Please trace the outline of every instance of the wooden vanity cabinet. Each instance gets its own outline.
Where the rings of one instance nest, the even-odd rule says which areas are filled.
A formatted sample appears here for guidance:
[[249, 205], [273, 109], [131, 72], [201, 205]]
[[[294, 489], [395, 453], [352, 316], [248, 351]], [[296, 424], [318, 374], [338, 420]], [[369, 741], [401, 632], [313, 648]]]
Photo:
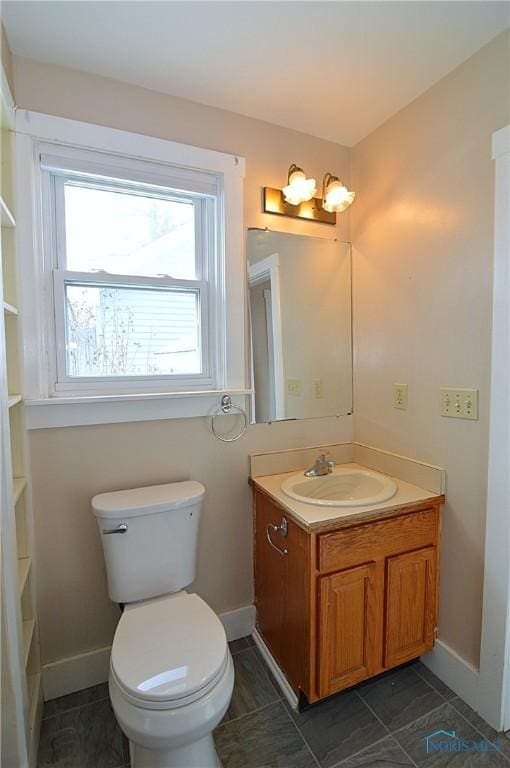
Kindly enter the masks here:
[[[305, 530], [282, 507], [255, 486], [255, 597], [257, 629], [297, 695], [302, 691], [310, 703], [324, 698], [431, 650], [436, 637], [438, 582], [438, 556], [441, 496], [434, 501], [394, 510], [375, 520], [329, 523], [327, 529]], [[287, 523], [287, 536], [279, 528], [284, 517]]]

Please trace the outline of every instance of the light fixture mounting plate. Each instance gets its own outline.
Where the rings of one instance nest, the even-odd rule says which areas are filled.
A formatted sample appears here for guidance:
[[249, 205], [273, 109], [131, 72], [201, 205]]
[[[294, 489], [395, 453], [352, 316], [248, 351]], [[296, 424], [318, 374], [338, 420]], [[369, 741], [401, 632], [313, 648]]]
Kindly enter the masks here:
[[336, 212], [326, 212], [322, 207], [320, 198], [315, 198], [297, 205], [293, 205], [286, 202], [283, 196], [282, 191], [276, 188], [263, 187], [263, 212], [268, 213], [334, 225], [336, 224]]

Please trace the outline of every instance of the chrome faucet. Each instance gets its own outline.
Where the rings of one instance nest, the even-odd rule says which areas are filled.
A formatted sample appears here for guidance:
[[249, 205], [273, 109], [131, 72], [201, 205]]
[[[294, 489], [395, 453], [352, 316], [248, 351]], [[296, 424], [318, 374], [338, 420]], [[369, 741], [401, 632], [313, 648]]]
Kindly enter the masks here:
[[316, 460], [314, 466], [304, 472], [304, 475], [308, 477], [313, 477], [324, 476], [330, 474], [333, 470], [337, 463], [333, 460], [329, 460], [326, 458], [327, 454], [326, 452], [321, 452]]

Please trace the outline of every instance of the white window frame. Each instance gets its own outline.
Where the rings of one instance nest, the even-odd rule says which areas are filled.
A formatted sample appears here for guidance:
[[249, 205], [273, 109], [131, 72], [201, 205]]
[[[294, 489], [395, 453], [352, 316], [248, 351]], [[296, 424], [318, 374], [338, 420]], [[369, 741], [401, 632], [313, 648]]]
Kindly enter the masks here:
[[[73, 154], [68, 151], [61, 159], [55, 155], [48, 157], [42, 151], [42, 190], [46, 208], [43, 217], [43, 246], [45, 250], [45, 262], [52, 271], [53, 279], [50, 289], [53, 296], [54, 317], [48, 341], [49, 395], [120, 394], [124, 392], [170, 392], [217, 389], [217, 378], [222, 375], [216, 355], [218, 334], [215, 301], [223, 301], [222, 291], [215, 278], [215, 267], [218, 256], [214, 244], [214, 232], [217, 225], [216, 198], [193, 192], [178, 192], [173, 189], [146, 183], [148, 181], [179, 185], [179, 180], [159, 165], [134, 163], [126, 159], [120, 169], [101, 161], [101, 155], [96, 156], [76, 150]], [[76, 283], [90, 285], [107, 285], [189, 288], [198, 292], [200, 305], [201, 373], [192, 375], [85, 377], [68, 376], [66, 369], [65, 285]], [[193, 203], [195, 219], [195, 262], [199, 280], [178, 280], [167, 278], [70, 271], [67, 263], [65, 223], [65, 185], [70, 182], [83, 183], [101, 189], [116, 189], [133, 194], [144, 194]], [[195, 180], [191, 174], [188, 184], [200, 188], [200, 179]], [[110, 174], [126, 176], [126, 181], [114, 180]], [[131, 173], [137, 180], [128, 179]]]
[[[16, 230], [18, 252], [20, 256], [20, 281], [24, 343], [24, 388], [28, 427], [33, 428], [208, 415], [216, 408], [221, 394], [230, 393], [244, 406], [250, 390], [247, 386], [245, 347], [246, 319], [246, 299], [243, 206], [244, 160], [236, 156], [100, 126], [19, 110], [16, 116], [17, 213], [24, 225]], [[41, 153], [47, 169], [51, 166], [53, 156], [58, 159], [60, 173], [91, 173], [91, 155], [97, 166], [98, 152], [104, 160], [105, 176], [123, 181], [173, 188], [184, 195], [197, 195], [206, 200], [214, 178], [218, 193], [209, 196], [216, 208], [214, 216], [203, 216], [209, 227], [214, 219], [214, 245], [219, 257], [208, 261], [210, 272], [199, 281], [209, 319], [207, 330], [212, 357], [209, 361], [209, 378], [199, 383], [183, 379], [177, 387], [174, 375], [171, 391], [165, 390], [160, 377], [156, 388], [154, 382], [130, 381], [125, 388], [113, 381], [115, 393], [88, 386], [77, 389], [76, 384], [63, 381], [55, 387], [57, 351], [55, 343], [54, 289], [60, 287], [65, 274], [53, 275], [58, 244], [53, 241], [56, 226], [51, 226], [52, 199], [46, 186], [52, 179], [41, 167]], [[214, 285], [216, 301], [207, 301], [205, 282]], [[155, 164], [159, 164], [166, 179], [159, 182]], [[173, 177], [177, 181], [169, 185], [167, 177]], [[133, 281], [140, 285], [143, 280], [137, 277]], [[69, 159], [69, 168], [62, 159]]]

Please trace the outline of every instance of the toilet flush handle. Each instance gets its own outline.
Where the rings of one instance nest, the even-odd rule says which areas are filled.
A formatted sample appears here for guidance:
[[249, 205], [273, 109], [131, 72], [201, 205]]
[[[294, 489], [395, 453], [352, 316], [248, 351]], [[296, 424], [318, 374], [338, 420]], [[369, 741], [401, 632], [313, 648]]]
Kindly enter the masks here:
[[109, 534], [122, 534], [127, 532], [128, 530], [128, 525], [124, 523], [120, 524], [115, 528], [109, 529], [103, 529], [102, 533], [106, 535]]

